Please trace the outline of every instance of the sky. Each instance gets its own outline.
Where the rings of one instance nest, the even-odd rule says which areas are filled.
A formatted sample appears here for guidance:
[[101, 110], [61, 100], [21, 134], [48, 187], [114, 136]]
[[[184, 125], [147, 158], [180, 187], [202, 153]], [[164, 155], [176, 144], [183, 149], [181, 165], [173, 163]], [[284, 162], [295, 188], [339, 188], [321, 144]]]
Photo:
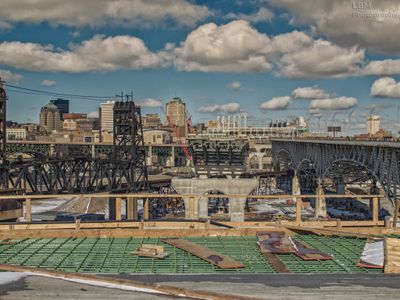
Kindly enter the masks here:
[[[214, 119], [219, 115], [243, 113], [247, 115], [248, 124], [261, 126], [273, 120], [285, 120], [303, 115], [315, 130], [319, 121], [321, 128], [331, 125], [341, 125], [344, 132], [350, 134], [366, 132], [366, 119], [369, 114], [380, 114], [384, 128], [397, 131], [400, 102], [400, 41], [398, 34], [400, 23], [400, 2], [396, 0], [355, 1], [341, 0], [221, 0], [217, 1], [185, 0], [33, 0], [0, 0], [0, 77], [8, 84], [25, 88], [61, 93], [113, 97], [117, 94], [133, 92], [134, 100], [142, 105], [143, 113], [163, 113], [159, 107], [174, 97], [183, 98], [194, 123]], [[8, 100], [8, 119], [20, 122], [37, 122], [40, 108], [53, 97], [16, 92], [15, 88], [7, 88]], [[71, 100], [70, 111], [96, 114], [100, 101]]]

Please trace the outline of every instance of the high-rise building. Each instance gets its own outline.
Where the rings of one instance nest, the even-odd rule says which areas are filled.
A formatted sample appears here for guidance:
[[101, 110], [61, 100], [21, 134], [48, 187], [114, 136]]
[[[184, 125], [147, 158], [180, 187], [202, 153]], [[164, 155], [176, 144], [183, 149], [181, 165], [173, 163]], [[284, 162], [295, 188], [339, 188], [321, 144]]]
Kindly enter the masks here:
[[69, 100], [58, 98], [59, 99], [52, 100], [49, 102], [55, 105], [59, 110], [61, 119], [63, 119], [63, 114], [68, 114], [69, 112]]
[[161, 119], [159, 114], [155, 113], [150, 113], [152, 114], [147, 114], [142, 118], [143, 126], [143, 127], [150, 128], [156, 128], [161, 127]]
[[380, 129], [380, 116], [378, 115], [369, 115], [367, 121], [367, 127], [368, 133], [369, 135], [373, 135], [377, 133]]
[[113, 133], [113, 115], [114, 117], [113, 111], [115, 103], [115, 101], [108, 101], [106, 102], [101, 104], [100, 107], [100, 124], [101, 132]]
[[186, 109], [186, 105], [182, 100], [181, 98], [176, 97], [169, 101], [166, 105], [166, 117], [170, 120], [166, 123], [170, 123], [176, 126], [178, 132], [181, 137], [186, 137], [187, 135], [188, 130]]
[[41, 108], [40, 115], [40, 124], [47, 132], [51, 132], [54, 130], [58, 131], [58, 130], [62, 129], [62, 124], [60, 112], [59, 108], [51, 102]]

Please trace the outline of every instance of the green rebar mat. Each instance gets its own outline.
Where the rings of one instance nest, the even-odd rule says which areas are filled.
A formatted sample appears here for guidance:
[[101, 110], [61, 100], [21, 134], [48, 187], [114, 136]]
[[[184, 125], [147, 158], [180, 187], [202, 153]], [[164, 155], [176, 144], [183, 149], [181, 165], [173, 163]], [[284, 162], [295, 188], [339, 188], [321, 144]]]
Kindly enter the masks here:
[[[72, 238], [30, 239], [18, 240], [15, 244], [7, 245], [0, 245], [0, 263], [52, 269], [69, 272], [108, 273], [165, 273], [175, 274], [180, 273], [276, 273], [274, 269], [259, 251], [257, 244], [257, 238], [253, 236], [240, 236], [238, 237], [186, 237], [185, 239], [210, 248], [244, 263], [245, 268], [228, 270], [218, 268], [201, 259], [175, 247], [162, 243], [159, 238]], [[378, 269], [365, 269], [356, 266], [358, 260], [365, 244], [365, 239], [338, 237], [324, 237], [312, 235], [296, 235], [296, 239], [334, 256], [334, 260], [322, 261], [305, 261], [292, 254], [278, 255], [279, 259], [293, 272], [306, 273], [356, 273], [383, 272]], [[131, 255], [130, 252], [135, 250], [143, 243], [163, 245], [170, 256], [164, 259], [156, 259]]]

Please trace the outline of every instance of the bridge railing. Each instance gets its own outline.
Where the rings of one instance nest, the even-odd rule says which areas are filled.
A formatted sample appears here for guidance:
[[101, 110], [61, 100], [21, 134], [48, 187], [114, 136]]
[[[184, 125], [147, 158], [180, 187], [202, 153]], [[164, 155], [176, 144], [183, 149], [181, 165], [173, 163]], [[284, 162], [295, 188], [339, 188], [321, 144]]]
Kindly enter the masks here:
[[[90, 198], [94, 201], [102, 199], [112, 199], [114, 215], [112, 219], [118, 222], [122, 221], [122, 202], [126, 203], [126, 221], [137, 221], [137, 204], [139, 200], [143, 201], [143, 220], [147, 221], [151, 219], [149, 205], [151, 199], [170, 198], [182, 198], [185, 202], [185, 220], [189, 221], [198, 220], [205, 216], [201, 216], [199, 212], [200, 205], [208, 205], [209, 198], [228, 198], [230, 203], [229, 212], [231, 216], [231, 220], [223, 223], [237, 225], [243, 225], [255, 223], [250, 221], [244, 221], [244, 200], [249, 199], [254, 199], [262, 201], [270, 201], [282, 199], [291, 199], [295, 205], [295, 220], [291, 221], [287, 220], [272, 222], [257, 221], [258, 223], [267, 224], [274, 224], [279, 223], [298, 226], [310, 226], [317, 223], [326, 226], [380, 226], [385, 225], [383, 221], [379, 220], [379, 202], [385, 195], [338, 195], [334, 194], [324, 195], [255, 195], [233, 194], [167, 194], [137, 193], [115, 194], [104, 193], [102, 194], [83, 194], [55, 195], [0, 195], [0, 200], [16, 201], [20, 201], [24, 203], [24, 212], [25, 222], [17, 222], [14, 224], [28, 224], [32, 222], [32, 202], [38, 200], [55, 200], [61, 198]], [[372, 212], [372, 220], [356, 220], [342, 221], [338, 219], [322, 220], [313, 221], [307, 220], [303, 220], [302, 211], [304, 200], [315, 199], [315, 207], [326, 199], [336, 199], [345, 199], [349, 201], [360, 200], [370, 200], [370, 208]], [[242, 216], [243, 220], [232, 220], [232, 214]], [[50, 222], [45, 223], [50, 227]]]

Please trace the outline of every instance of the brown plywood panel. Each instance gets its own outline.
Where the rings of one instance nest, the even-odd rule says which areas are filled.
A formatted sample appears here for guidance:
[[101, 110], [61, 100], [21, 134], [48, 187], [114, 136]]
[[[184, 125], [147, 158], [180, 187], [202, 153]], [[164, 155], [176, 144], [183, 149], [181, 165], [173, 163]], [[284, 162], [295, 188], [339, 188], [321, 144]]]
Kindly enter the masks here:
[[304, 260], [331, 260], [332, 256], [321, 251], [317, 249], [313, 248], [306, 244], [298, 241], [292, 238], [289, 238], [294, 246], [296, 251], [295, 254], [299, 257]]
[[295, 253], [296, 251], [290, 240], [288, 235], [283, 231], [275, 231], [271, 232], [257, 232], [258, 242], [261, 252], [265, 253], [278, 254], [286, 254]]
[[243, 268], [246, 266], [242, 263], [234, 260], [228, 256], [220, 254], [220, 253], [203, 246], [181, 239], [162, 239], [162, 242], [166, 243], [188, 252], [217, 266], [220, 268], [225, 269]]

